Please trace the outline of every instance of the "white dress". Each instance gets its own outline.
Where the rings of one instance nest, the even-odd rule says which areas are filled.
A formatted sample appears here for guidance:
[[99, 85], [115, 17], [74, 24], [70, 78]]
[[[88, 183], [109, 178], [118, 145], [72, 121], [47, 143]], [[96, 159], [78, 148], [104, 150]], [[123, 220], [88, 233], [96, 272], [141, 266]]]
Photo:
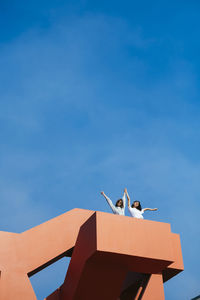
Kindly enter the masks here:
[[119, 207], [117, 207], [113, 204], [111, 199], [107, 197], [106, 198], [106, 199], [114, 214], [123, 215], [125, 215], [125, 211], [126, 201], [125, 195], [124, 194], [122, 198], [123, 202], [123, 208]]
[[134, 207], [132, 208], [133, 207], [128, 207], [130, 213], [132, 217], [142, 219], [144, 219], [143, 215], [144, 211], [143, 208], [141, 211]]

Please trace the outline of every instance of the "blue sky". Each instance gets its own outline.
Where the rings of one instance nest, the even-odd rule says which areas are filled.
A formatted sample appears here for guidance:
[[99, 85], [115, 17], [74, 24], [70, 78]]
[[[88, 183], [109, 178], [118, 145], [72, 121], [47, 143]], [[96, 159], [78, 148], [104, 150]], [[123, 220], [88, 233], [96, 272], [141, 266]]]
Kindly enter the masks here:
[[[166, 300], [187, 300], [199, 294], [199, 241], [200, 231], [199, 227], [200, 191], [199, 185], [200, 171], [200, 141], [199, 137], [200, 119], [200, 45], [199, 36], [200, 32], [199, 3], [195, 1], [86, 1], [51, 1], [24, 1], [0, 0], [0, 173], [0, 222], [1, 230], [19, 232], [26, 230], [75, 207], [110, 212], [110, 209], [100, 194], [101, 189], [105, 191], [114, 201], [122, 195], [123, 187], [127, 187], [131, 197], [141, 200], [143, 207], [159, 207], [158, 212], [146, 213], [145, 217], [152, 220], [172, 223], [172, 231], [181, 235], [185, 271], [165, 284]], [[68, 261], [64, 259], [47, 269], [32, 277], [31, 281], [40, 300], [49, 294], [63, 281]]]

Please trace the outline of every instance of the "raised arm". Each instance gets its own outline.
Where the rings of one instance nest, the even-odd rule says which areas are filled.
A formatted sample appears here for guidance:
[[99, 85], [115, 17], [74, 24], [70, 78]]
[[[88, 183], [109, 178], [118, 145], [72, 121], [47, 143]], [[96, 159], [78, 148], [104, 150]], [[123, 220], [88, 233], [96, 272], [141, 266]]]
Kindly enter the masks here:
[[101, 191], [101, 195], [103, 195], [107, 201], [113, 212], [114, 213], [116, 213], [116, 208], [113, 204], [110, 198], [108, 196], [107, 197], [103, 191]]
[[123, 197], [122, 197], [124, 209], [125, 211], [126, 203], [126, 195], [125, 190], [127, 189], [124, 189]]
[[106, 199], [107, 201], [111, 201], [112, 202], [110, 198], [107, 196], [106, 195], [103, 190], [102, 192], [101, 190], [101, 195], [103, 195]]
[[125, 187], [124, 193], [126, 194], [128, 201], [128, 206], [130, 209], [130, 198], [128, 194], [127, 189]]
[[144, 208], [143, 211], [149, 211], [147, 210], [152, 211], [157, 211], [159, 209], [155, 208], [151, 209], [153, 208]]

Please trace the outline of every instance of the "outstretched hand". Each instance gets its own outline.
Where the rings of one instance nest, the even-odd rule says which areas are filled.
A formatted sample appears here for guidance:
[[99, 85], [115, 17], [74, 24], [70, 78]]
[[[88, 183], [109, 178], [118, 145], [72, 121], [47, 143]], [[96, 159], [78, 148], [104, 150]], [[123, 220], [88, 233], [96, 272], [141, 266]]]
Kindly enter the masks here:
[[101, 195], [104, 195], [104, 191], [101, 191]]
[[125, 188], [124, 191], [127, 195], [127, 188]]

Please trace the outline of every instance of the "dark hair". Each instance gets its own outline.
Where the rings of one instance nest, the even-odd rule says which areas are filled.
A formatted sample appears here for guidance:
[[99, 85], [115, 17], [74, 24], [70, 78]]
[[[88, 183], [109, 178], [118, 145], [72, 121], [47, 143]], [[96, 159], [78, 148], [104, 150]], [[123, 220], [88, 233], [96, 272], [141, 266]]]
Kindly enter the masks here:
[[122, 204], [118, 207], [124, 208], [124, 204], [123, 199], [122, 200], [121, 198], [117, 200], [115, 206], [117, 207], [119, 202], [122, 201]]
[[137, 209], [141, 211], [142, 209], [140, 201], [136, 200], [135, 200], [131, 206], [133, 209], [134, 205], [134, 203], [137, 202], [139, 203], [138, 207], [135, 207]]

